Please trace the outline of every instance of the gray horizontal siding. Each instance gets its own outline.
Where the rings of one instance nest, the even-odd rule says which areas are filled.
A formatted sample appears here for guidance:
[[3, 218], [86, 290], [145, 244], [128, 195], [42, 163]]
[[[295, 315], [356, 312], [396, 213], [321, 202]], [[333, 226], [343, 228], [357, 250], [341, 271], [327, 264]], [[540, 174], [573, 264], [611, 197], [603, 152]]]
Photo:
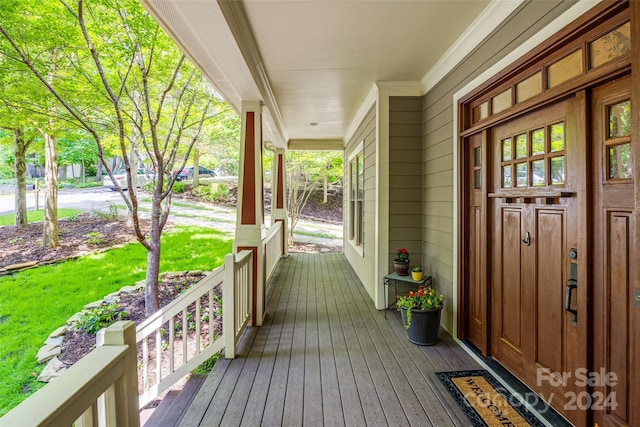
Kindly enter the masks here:
[[392, 261], [395, 257], [397, 249], [403, 247], [410, 252], [411, 266], [422, 265], [422, 208], [421, 204], [422, 196], [422, 101], [421, 97], [390, 97], [389, 102], [389, 255], [389, 264], [388, 269], [392, 271]]

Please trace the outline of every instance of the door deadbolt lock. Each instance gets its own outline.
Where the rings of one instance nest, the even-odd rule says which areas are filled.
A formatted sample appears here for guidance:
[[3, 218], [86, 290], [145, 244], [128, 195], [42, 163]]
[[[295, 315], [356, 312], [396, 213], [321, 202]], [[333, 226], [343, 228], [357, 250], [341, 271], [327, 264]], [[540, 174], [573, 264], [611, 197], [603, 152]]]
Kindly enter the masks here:
[[570, 248], [569, 253], [569, 258], [573, 260], [577, 259], [578, 255], [577, 250], [576, 248]]

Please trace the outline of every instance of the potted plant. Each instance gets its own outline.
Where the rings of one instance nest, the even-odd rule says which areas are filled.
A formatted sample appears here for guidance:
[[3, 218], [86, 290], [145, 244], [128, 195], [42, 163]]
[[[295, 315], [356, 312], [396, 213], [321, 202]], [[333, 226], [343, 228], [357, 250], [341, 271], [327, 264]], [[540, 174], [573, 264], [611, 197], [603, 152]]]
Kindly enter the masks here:
[[423, 274], [422, 270], [420, 266], [417, 266], [413, 268], [411, 272], [412, 278], [413, 280], [418, 282], [422, 280]]
[[396, 259], [393, 260], [395, 272], [400, 276], [407, 276], [409, 269], [409, 255], [408, 251], [404, 248], [400, 248], [397, 252]]
[[403, 323], [408, 332], [408, 337], [411, 342], [418, 345], [432, 345], [436, 343], [438, 339], [438, 333], [440, 324], [441, 312], [444, 305], [444, 295], [439, 295], [432, 289], [422, 285], [415, 291], [410, 291], [408, 296], [399, 296], [397, 303], [397, 307], [401, 312]]

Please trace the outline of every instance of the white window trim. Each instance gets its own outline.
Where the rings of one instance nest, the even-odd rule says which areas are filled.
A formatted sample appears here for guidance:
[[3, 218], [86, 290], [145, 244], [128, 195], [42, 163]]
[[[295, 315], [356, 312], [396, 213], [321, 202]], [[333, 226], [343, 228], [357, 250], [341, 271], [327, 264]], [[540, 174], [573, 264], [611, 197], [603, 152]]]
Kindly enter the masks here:
[[[364, 257], [364, 229], [363, 232], [363, 240], [362, 244], [357, 244], [355, 238], [351, 239], [351, 229], [350, 231], [351, 223], [351, 185], [352, 187], [351, 163], [358, 155], [362, 154], [363, 158], [363, 166], [364, 164], [364, 140], [361, 140], [347, 155], [347, 172], [346, 174], [348, 183], [347, 190], [347, 213], [346, 220], [347, 218], [346, 240], [349, 244], [360, 256]], [[362, 216], [360, 223], [362, 228], [364, 228], [364, 210]], [[364, 188], [363, 193], [364, 195]], [[363, 201], [364, 203], [364, 196]]]

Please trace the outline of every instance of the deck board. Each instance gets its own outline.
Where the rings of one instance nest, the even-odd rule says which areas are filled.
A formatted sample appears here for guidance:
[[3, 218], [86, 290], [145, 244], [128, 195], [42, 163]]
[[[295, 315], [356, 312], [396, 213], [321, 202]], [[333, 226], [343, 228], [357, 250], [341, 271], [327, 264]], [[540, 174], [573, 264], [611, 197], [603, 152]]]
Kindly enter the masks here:
[[441, 330], [441, 341], [436, 346], [420, 347], [409, 342], [397, 314], [391, 312], [386, 320], [383, 313], [375, 309], [373, 302], [342, 254], [293, 254], [280, 262], [268, 287], [267, 309], [263, 327], [249, 327], [238, 350], [238, 357], [232, 361], [220, 359], [193, 401], [180, 426], [224, 425], [269, 426], [281, 425], [330, 426], [374, 425], [461, 426], [469, 424], [465, 417], [433, 373], [438, 371], [479, 368], [473, 359]]

